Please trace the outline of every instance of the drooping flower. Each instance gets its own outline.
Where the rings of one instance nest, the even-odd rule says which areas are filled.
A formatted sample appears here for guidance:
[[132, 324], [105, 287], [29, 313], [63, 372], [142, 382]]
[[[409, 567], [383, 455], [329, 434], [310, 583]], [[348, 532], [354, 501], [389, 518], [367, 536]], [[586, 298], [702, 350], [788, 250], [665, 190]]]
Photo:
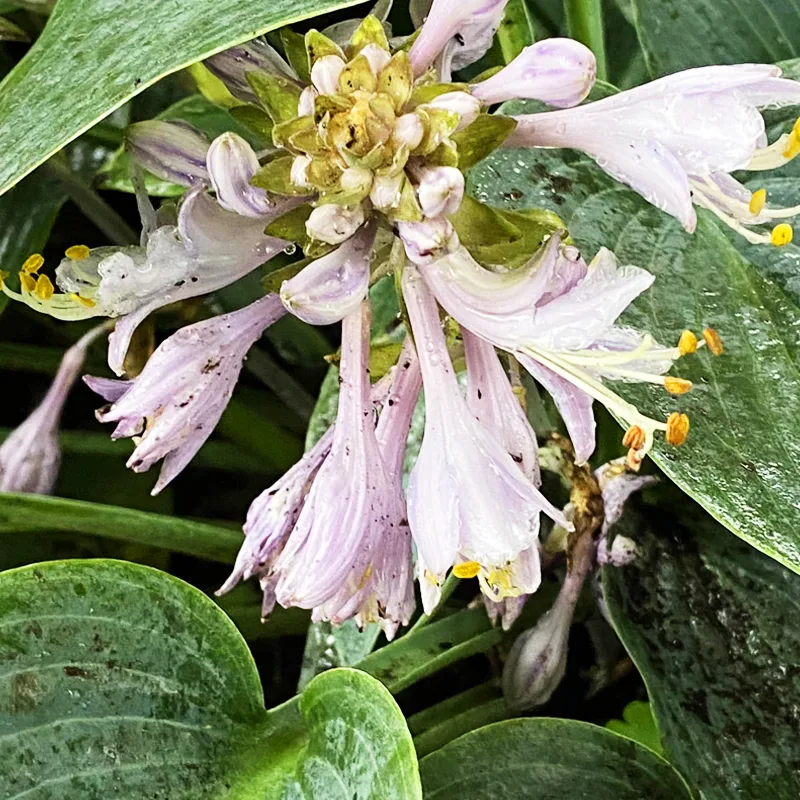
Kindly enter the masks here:
[[603, 379], [652, 383], [664, 386], [671, 394], [683, 394], [691, 389], [691, 382], [665, 374], [674, 360], [691, 351], [683, 343], [671, 349], [660, 346], [649, 336], [615, 326], [616, 319], [632, 300], [652, 284], [653, 275], [635, 266], [619, 267], [612, 252], [602, 248], [587, 270], [582, 260], [560, 247], [560, 236], [553, 236], [525, 268], [504, 275], [482, 268], [463, 247], [420, 266], [423, 274], [441, 304], [461, 325], [497, 347], [510, 351], [552, 395], [570, 432], [579, 464], [588, 459], [594, 448], [594, 423], [591, 411], [592, 400], [598, 400], [629, 427], [623, 442], [630, 448], [629, 464], [636, 468], [652, 445], [655, 431], [663, 431], [669, 444], [682, 444], [688, 432], [688, 417], [675, 413], [665, 423], [647, 417], [604, 385]]
[[441, 52], [450, 44], [451, 49], [452, 69], [460, 69], [478, 60], [487, 52], [503, 18], [508, 0], [434, 0], [426, 20], [410, 51], [409, 56], [416, 75], [421, 75], [427, 70]]
[[65, 352], [54, 380], [43, 400], [24, 422], [13, 431], [0, 447], [0, 492], [20, 492], [40, 494], [51, 494], [58, 476], [61, 454], [58, 436], [60, 420], [64, 405], [83, 365], [88, 347], [108, 328], [104, 324], [92, 329]]
[[[411, 550], [400, 483], [385, 464], [375, 430], [375, 417], [370, 394], [368, 362], [369, 350], [369, 307], [364, 303], [343, 321], [342, 354], [340, 368], [340, 399], [336, 422], [325, 450], [303, 460], [294, 473], [257, 501], [248, 518], [248, 539], [227, 588], [241, 576], [258, 573], [265, 593], [265, 608], [270, 606], [273, 597], [282, 605], [313, 609], [312, 619], [338, 622], [354, 617], [360, 623], [379, 621], [389, 637], [407, 621], [414, 608], [411, 587]], [[404, 419], [388, 416], [385, 426], [400, 426]]]
[[542, 40], [524, 49], [510, 64], [488, 79], [471, 87], [472, 95], [487, 105], [517, 98], [534, 99], [559, 108], [565, 108], [577, 105], [587, 97], [595, 81], [597, 64], [595, 56], [587, 47], [572, 39], [555, 38]]
[[153, 354], [138, 377], [131, 381], [113, 381], [86, 377], [87, 384], [112, 404], [96, 412], [99, 422], [117, 422], [112, 438], [139, 437], [127, 465], [136, 472], [147, 471], [156, 461], [165, 460], [152, 494], [157, 494], [182, 471], [211, 434], [229, 401], [239, 376], [246, 353], [267, 327], [286, 313], [277, 295], [268, 295], [242, 309], [184, 327], [164, 341]]
[[[522, 473], [500, 442], [471, 414], [461, 393], [450, 361], [434, 298], [414, 266], [408, 265], [403, 274], [403, 292], [413, 330], [425, 388], [426, 410], [425, 431], [419, 455], [410, 477], [407, 497], [410, 526], [425, 572], [422, 580], [437, 588], [451, 566], [458, 577], [478, 577], [483, 591], [494, 599], [534, 592], [540, 581], [538, 549], [539, 515], [541, 511], [569, 527], [561, 512], [554, 508]], [[437, 592], [427, 591], [428, 612]]]
[[614, 178], [630, 186], [652, 204], [677, 218], [690, 233], [697, 223], [693, 204], [706, 208], [751, 242], [783, 245], [791, 241], [791, 227], [782, 221], [769, 233], [753, 231], [750, 227], [771, 223], [800, 214], [799, 208], [782, 209], [766, 207], [766, 191], [751, 193], [729, 174], [737, 170], [766, 170], [782, 165], [800, 152], [800, 126], [769, 146], [767, 141], [760, 108], [800, 104], [800, 83], [780, 78], [781, 69], [768, 65], [747, 64], [703, 67], [676, 73], [578, 108], [516, 117], [518, 124], [503, 145], [507, 147], [565, 147], [583, 150]]
[[376, 225], [371, 221], [336, 250], [304, 267], [298, 275], [281, 284], [280, 296], [286, 308], [293, 314], [309, 324], [318, 325], [334, 324], [355, 311], [366, 297], [369, 287], [371, 254], [376, 232]]

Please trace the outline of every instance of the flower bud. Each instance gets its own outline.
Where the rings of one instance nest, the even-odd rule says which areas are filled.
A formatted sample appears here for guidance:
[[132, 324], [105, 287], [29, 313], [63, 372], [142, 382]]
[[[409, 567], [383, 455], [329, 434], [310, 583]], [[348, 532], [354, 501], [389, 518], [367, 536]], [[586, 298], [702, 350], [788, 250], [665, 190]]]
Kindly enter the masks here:
[[380, 211], [387, 212], [397, 207], [401, 198], [401, 191], [406, 177], [403, 171], [394, 176], [379, 176], [374, 179], [372, 188], [370, 194], [370, 199], [374, 206]]
[[465, 187], [464, 175], [457, 168], [451, 167], [433, 167], [420, 170], [418, 197], [423, 213], [429, 218], [453, 214], [458, 210], [463, 199]]
[[440, 95], [426, 105], [454, 113], [459, 114], [460, 120], [457, 130], [461, 130], [467, 127], [476, 119], [480, 112], [481, 102], [477, 97], [462, 91], [455, 91]]
[[514, 644], [504, 667], [502, 679], [503, 692], [508, 705], [515, 710], [522, 711], [542, 705], [548, 701], [563, 678], [566, 670], [569, 632], [573, 616], [574, 604], [562, 594], [551, 609], [541, 618], [534, 627], [518, 637]]
[[374, 43], [369, 43], [359, 53], [366, 58], [374, 75], [378, 77], [384, 68], [391, 59], [391, 54], [385, 49]]
[[336, 55], [326, 55], [316, 61], [311, 70], [311, 80], [313, 85], [321, 95], [334, 95], [339, 93], [338, 81], [341, 74], [345, 67], [345, 63], [343, 59]]
[[298, 103], [298, 116], [309, 116], [313, 115], [315, 108], [315, 101], [318, 95], [318, 93], [313, 86], [307, 86], [301, 93]]
[[472, 90], [472, 95], [486, 105], [516, 98], [536, 99], [554, 107], [563, 108], [577, 105], [585, 99], [594, 84], [596, 76], [596, 58], [588, 48], [576, 41], [564, 38], [554, 38], [540, 41], [526, 48], [506, 67], [487, 80], [474, 86]]
[[309, 237], [315, 240], [331, 244], [339, 244], [349, 239], [364, 222], [364, 211], [361, 205], [347, 206], [332, 204], [327, 204], [314, 209], [306, 222], [306, 231]]
[[227, 132], [216, 138], [209, 148], [207, 158], [208, 171], [220, 206], [241, 216], [257, 218], [269, 214], [272, 207], [265, 191], [251, 185], [250, 181], [260, 167], [256, 154], [247, 142], [235, 133]]
[[205, 135], [188, 123], [181, 121], [148, 120], [131, 125], [126, 134], [125, 148], [136, 162], [149, 172], [165, 180], [184, 186], [190, 186], [196, 182], [208, 182], [209, 176], [206, 166], [206, 154], [209, 148], [209, 143]]
[[424, 125], [419, 115], [412, 113], [401, 115], [396, 121], [392, 137], [393, 143], [398, 146], [405, 146], [410, 150], [415, 149], [421, 142], [425, 133]]
[[431, 262], [445, 254], [456, 250], [459, 245], [458, 235], [450, 222], [443, 218], [435, 218], [418, 223], [410, 222], [397, 222], [398, 231], [405, 247], [406, 254], [413, 263], [423, 265]]

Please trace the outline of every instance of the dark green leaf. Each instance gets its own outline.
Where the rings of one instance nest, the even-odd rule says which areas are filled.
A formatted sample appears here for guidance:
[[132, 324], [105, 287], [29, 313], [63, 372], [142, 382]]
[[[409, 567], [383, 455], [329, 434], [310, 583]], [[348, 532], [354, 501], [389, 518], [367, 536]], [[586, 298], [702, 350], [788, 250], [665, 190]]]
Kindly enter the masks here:
[[60, 148], [161, 77], [236, 44], [283, 25], [354, 4], [353, 0], [276, 0], [266, 5], [260, 0], [241, 0], [222, 9], [215, 0], [178, 0], [177, 4], [144, 0], [61, 0], [36, 43], [0, 86], [0, 140], [5, 144], [0, 169], [0, 193], [4, 192]]
[[695, 383], [692, 393], [674, 399], [656, 387], [619, 383], [613, 388], [653, 417], [664, 419], [673, 409], [689, 413], [692, 429], [687, 443], [679, 449], [657, 444], [652, 457], [671, 478], [735, 533], [796, 571], [800, 571], [800, 483], [796, 474], [800, 456], [800, 435], [794, 422], [800, 415], [800, 398], [794, 389], [798, 380], [797, 355], [800, 349], [800, 310], [780, 288], [762, 276], [761, 271], [735, 249], [713, 218], [701, 211], [695, 235], [685, 234], [678, 223], [608, 177], [589, 159], [569, 152], [500, 150], [476, 168], [471, 176], [472, 192], [484, 202], [520, 208], [545, 205], [562, 215], [572, 236], [588, 257], [605, 245], [616, 252], [621, 262], [641, 265], [656, 276], [656, 282], [622, 318], [623, 323], [648, 332], [665, 345], [673, 345], [684, 328], [716, 327], [725, 341], [726, 353], [717, 359], [702, 351], [679, 362], [678, 372]]
[[767, 2], [756, 9], [749, 0], [634, 0], [634, 18], [650, 72], [654, 77], [695, 66], [749, 62], [770, 63], [800, 55], [798, 36], [800, 32], [800, 7], [794, 2]]
[[638, 560], [623, 568], [604, 567], [603, 584], [610, 614], [618, 632], [646, 682], [667, 757], [708, 800], [795, 799], [800, 792], [800, 761], [797, 750], [798, 712], [800, 700], [797, 665], [800, 660], [800, 639], [795, 622], [800, 604], [800, 577], [735, 539], [705, 515], [678, 521], [662, 512], [651, 516], [652, 523], [625, 530], [624, 521], [618, 531], [634, 537], [640, 552]]
[[286, 787], [282, 796], [283, 800], [421, 800], [422, 792], [414, 747], [403, 716], [390, 694], [379, 682], [362, 672], [350, 669], [334, 669], [316, 677], [302, 694], [299, 707], [306, 724], [309, 742], [294, 779]]
[[689, 790], [677, 772], [653, 752], [631, 740], [590, 724], [569, 720], [540, 718], [514, 720], [496, 723], [467, 734], [422, 759], [420, 768], [426, 800], [533, 800], [561, 800], [566, 797], [587, 798], [596, 800], [690, 800]]

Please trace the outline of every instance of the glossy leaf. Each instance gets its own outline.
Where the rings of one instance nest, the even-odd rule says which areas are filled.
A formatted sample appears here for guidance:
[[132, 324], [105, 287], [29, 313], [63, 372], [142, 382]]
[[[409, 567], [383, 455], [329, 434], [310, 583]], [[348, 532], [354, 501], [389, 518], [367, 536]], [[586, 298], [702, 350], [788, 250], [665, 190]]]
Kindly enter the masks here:
[[768, 63], [799, 56], [798, 37], [800, 33], [800, 8], [793, 2], [764, 3], [754, 14], [754, 5], [748, 0], [633, 0], [634, 18], [649, 70], [654, 77], [695, 66], [749, 62]]
[[422, 794], [417, 762], [411, 737], [402, 713], [386, 688], [369, 675], [354, 669], [334, 669], [316, 677], [301, 696], [299, 706], [309, 738], [309, 743], [298, 767], [296, 777], [285, 786], [282, 800], [421, 800]]
[[0, 168], [0, 193], [4, 192], [43, 161], [102, 118], [160, 78], [233, 45], [284, 25], [354, 4], [352, 0], [276, 0], [266, 5], [260, 0], [244, 0], [221, 8], [215, 0], [180, 0], [176, 3], [154, 3], [146, 0], [60, 0], [37, 42], [0, 85], [0, 140], [5, 144]]
[[512, 720], [489, 725], [459, 738], [421, 760], [420, 768], [426, 800], [495, 800], [500, 797], [506, 800], [558, 800], [565, 797], [590, 797], [594, 800], [687, 800], [691, 797], [686, 784], [670, 765], [650, 750], [631, 740], [590, 724], [569, 720], [541, 718]]
[[608, 608], [616, 629], [645, 680], [667, 758], [707, 800], [759, 800], [770, 797], [788, 800], [800, 794], [800, 764], [797, 757], [798, 710], [800, 701], [797, 666], [800, 655], [800, 635], [794, 622], [800, 605], [800, 577], [732, 537], [704, 514], [678, 520], [662, 512], [626, 531], [624, 521], [616, 530], [635, 539], [640, 558], [624, 568], [603, 567], [603, 586]]
[[[800, 399], [794, 389], [798, 379], [797, 354], [800, 343], [800, 310], [781, 288], [763, 276], [762, 271], [736, 249], [714, 219], [700, 211], [696, 234], [685, 234], [676, 221], [652, 207], [637, 195], [610, 179], [590, 160], [574, 152], [505, 150], [494, 153], [471, 173], [472, 192], [482, 201], [514, 208], [545, 206], [558, 212], [587, 258], [604, 245], [614, 250], [622, 263], [642, 265], [656, 276], [655, 284], [623, 315], [622, 322], [649, 333], [667, 346], [675, 343], [684, 328], [716, 327], [725, 342], [725, 354], [717, 359], [702, 351], [680, 362], [678, 372], [696, 385], [691, 393], [675, 399], [656, 387], [619, 383], [614, 388], [652, 416], [663, 419], [673, 410], [687, 412], [692, 426], [689, 439], [680, 449], [657, 444], [652, 456], [669, 477], [735, 533], [789, 567], [800, 572], [800, 490], [795, 464], [800, 460], [800, 433], [794, 421], [800, 416]], [[773, 249], [761, 256], [768, 260]]]

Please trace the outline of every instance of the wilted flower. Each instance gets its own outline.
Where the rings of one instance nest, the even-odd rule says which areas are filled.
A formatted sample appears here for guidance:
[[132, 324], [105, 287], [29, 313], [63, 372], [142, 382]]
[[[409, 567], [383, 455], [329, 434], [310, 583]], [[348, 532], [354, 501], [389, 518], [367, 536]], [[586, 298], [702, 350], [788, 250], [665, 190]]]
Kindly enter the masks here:
[[281, 284], [280, 296], [286, 308], [305, 322], [315, 325], [329, 325], [340, 321], [358, 308], [367, 295], [370, 276], [370, 259], [376, 231], [376, 225], [371, 221], [357, 234], [353, 236], [336, 250], [304, 267], [298, 275]]
[[[438, 587], [452, 565], [458, 577], [479, 577], [483, 591], [494, 599], [535, 591], [540, 581], [538, 554], [539, 513], [543, 511], [566, 526], [570, 525], [523, 474], [498, 440], [471, 414], [461, 394], [450, 360], [435, 301], [415, 268], [407, 265], [403, 277], [403, 291], [413, 331], [425, 388], [426, 411], [425, 430], [420, 453], [409, 480], [408, 507], [411, 530], [426, 571], [423, 579]], [[435, 593], [428, 593], [428, 602], [435, 600]], [[519, 557], [528, 550], [529, 557]]]
[[665, 422], [650, 419], [605, 386], [603, 379], [659, 384], [672, 394], [683, 394], [691, 389], [691, 382], [665, 374], [674, 360], [689, 352], [684, 345], [668, 349], [655, 343], [652, 338], [613, 324], [627, 305], [653, 282], [653, 275], [635, 266], [618, 267], [614, 254], [602, 248], [589, 267], [571, 252], [560, 247], [560, 238], [554, 235], [525, 268], [506, 274], [493, 273], [480, 266], [463, 247], [421, 266], [422, 271], [440, 303], [460, 324], [492, 344], [513, 353], [520, 362], [551, 393], [568, 427], [579, 463], [587, 460], [594, 448], [594, 423], [591, 411], [592, 400], [598, 400], [629, 426], [624, 442], [630, 448], [629, 463], [635, 469], [652, 446], [654, 432], [663, 431], [669, 444], [682, 444], [688, 432], [688, 417], [675, 413]]
[[800, 104], [800, 83], [780, 78], [781, 69], [768, 65], [745, 64], [741, 65], [703, 67], [676, 73], [578, 108], [516, 117], [518, 125], [503, 145], [509, 147], [568, 147], [585, 151], [612, 177], [630, 186], [655, 206], [677, 218], [690, 233], [695, 229], [696, 217], [693, 204], [706, 208], [752, 243], [783, 245], [791, 241], [792, 229], [785, 223], [778, 224], [770, 234], [751, 231], [750, 226], [766, 224], [797, 215], [800, 208], [772, 209], [765, 205], [766, 191], [750, 192], [729, 174], [737, 170], [766, 170], [782, 165], [800, 152], [798, 129], [767, 146], [764, 123], [758, 108]]
[[164, 341], [149, 359], [141, 374], [133, 381], [111, 381], [86, 377], [87, 384], [112, 404], [96, 413], [99, 421], [118, 423], [111, 438], [138, 437], [136, 446], [127, 466], [137, 472], [147, 471], [156, 461], [165, 460], [152, 494], [157, 494], [182, 471], [211, 434], [228, 403], [238, 379], [246, 353], [266, 328], [286, 313], [277, 295], [269, 295], [242, 309], [184, 327]]
[[91, 330], [65, 352], [53, 382], [41, 403], [22, 424], [13, 431], [0, 447], [0, 492], [21, 492], [41, 494], [50, 494], [58, 477], [61, 454], [58, 437], [60, 420], [64, 405], [83, 365], [88, 347], [107, 329], [106, 325], [100, 325]]
[[486, 105], [517, 98], [536, 99], [554, 107], [565, 108], [577, 105], [587, 97], [596, 79], [596, 57], [587, 47], [571, 39], [554, 38], [540, 41], [526, 48], [507, 66], [485, 81], [477, 83], [471, 89], [473, 96]]

